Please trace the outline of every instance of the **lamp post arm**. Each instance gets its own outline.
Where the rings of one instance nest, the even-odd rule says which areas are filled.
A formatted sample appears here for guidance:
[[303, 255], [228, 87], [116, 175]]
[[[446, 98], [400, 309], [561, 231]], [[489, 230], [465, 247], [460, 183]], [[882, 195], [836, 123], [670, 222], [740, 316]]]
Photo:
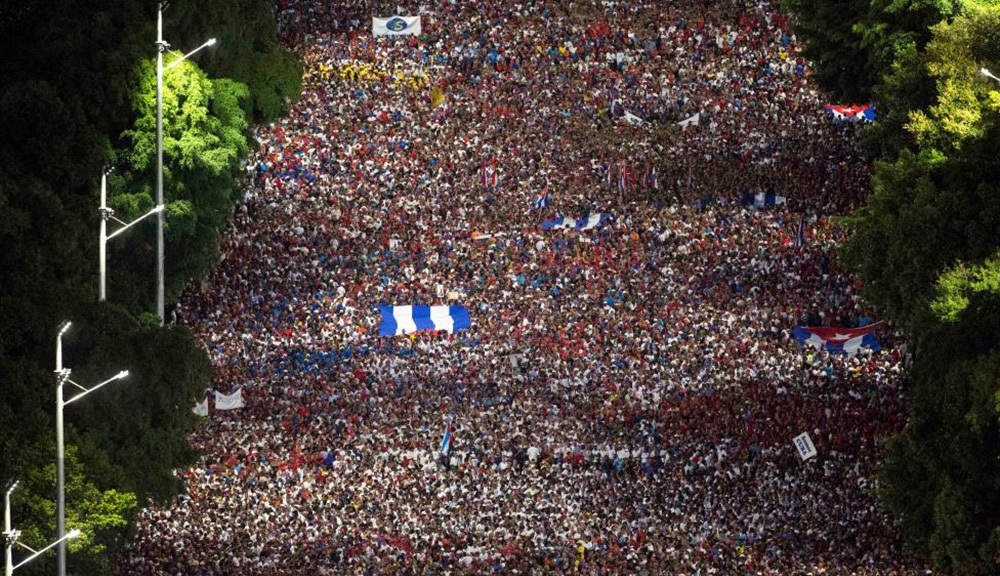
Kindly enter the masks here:
[[30, 556], [13, 567], [15, 570], [20, 567], [29, 562], [50, 549], [64, 542], [65, 540], [77, 537], [80, 533], [79, 530], [73, 530], [61, 538], [53, 542]]
[[151, 210], [114, 232], [106, 236], [105, 240], [109, 240], [122, 233], [142, 220], [148, 217], [163, 211], [164, 207], [163, 205], [158, 205]]
[[213, 45], [216, 43], [216, 39], [212, 38], [207, 41], [198, 47], [179, 58], [179, 59], [172, 62], [168, 65], [163, 67], [163, 73], [170, 69], [178, 65], [195, 54], [201, 50], [205, 48]]
[[114, 381], [128, 377], [128, 371], [122, 371], [111, 378], [88, 389], [73, 382], [72, 383], [85, 391], [77, 395], [70, 399], [63, 402], [63, 407], [70, 404]]

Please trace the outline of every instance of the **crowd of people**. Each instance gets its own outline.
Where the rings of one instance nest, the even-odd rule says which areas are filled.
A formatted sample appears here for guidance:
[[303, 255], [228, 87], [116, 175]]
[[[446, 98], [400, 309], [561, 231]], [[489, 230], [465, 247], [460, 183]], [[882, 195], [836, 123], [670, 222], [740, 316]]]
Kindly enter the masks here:
[[[183, 475], [186, 492], [169, 507], [148, 506], [141, 514], [138, 535], [116, 569], [128, 575], [519, 574], [917, 574], [924, 564], [899, 546], [897, 528], [875, 501], [874, 471], [887, 438], [906, 422], [899, 391], [909, 352], [888, 329], [879, 330], [883, 349], [846, 356], [802, 346], [790, 335], [796, 325], [855, 327], [871, 321], [856, 284], [831, 258], [844, 233], [834, 218], [864, 200], [869, 165], [853, 150], [853, 127], [831, 121], [787, 19], [770, 0], [448, 1], [398, 9], [422, 18], [421, 36], [374, 37], [370, 17], [395, 13], [396, 4], [278, 0], [279, 33], [301, 53], [306, 68], [301, 99], [286, 119], [255, 130], [259, 148], [247, 164], [248, 186], [223, 245], [223, 259], [207, 281], [184, 295], [178, 316], [197, 333], [215, 366], [214, 387], [224, 393], [242, 389], [244, 408], [214, 411], [191, 440], [206, 456]], [[464, 305], [473, 323], [466, 331], [379, 336], [379, 305]], [[544, 219], [610, 214], [593, 229], [544, 229]], [[819, 454], [803, 461], [791, 439], [807, 431]]]

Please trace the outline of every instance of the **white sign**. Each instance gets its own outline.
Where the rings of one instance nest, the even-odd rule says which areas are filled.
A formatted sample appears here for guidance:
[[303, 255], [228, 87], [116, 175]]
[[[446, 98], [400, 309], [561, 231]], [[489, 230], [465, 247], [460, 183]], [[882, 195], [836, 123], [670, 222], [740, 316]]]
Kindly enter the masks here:
[[808, 433], [805, 432], [794, 438], [793, 442], [802, 459], [806, 460], [817, 455], [817, 451]]
[[242, 390], [241, 388], [229, 395], [225, 395], [217, 391], [215, 393], [215, 408], [218, 410], [229, 410], [243, 408]]
[[372, 18], [372, 35], [417, 35], [421, 34], [421, 20], [420, 16], [395, 16], [387, 18]]

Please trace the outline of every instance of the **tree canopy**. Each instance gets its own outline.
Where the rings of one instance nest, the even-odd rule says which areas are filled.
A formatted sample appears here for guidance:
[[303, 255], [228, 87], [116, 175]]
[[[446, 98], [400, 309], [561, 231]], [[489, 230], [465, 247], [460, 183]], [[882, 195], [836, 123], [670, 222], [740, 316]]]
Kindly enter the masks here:
[[[0, 3], [0, 111], [4, 137], [0, 142], [0, 375], [0, 422], [7, 424], [0, 438], [0, 483], [22, 480], [13, 498], [13, 522], [30, 546], [41, 547], [55, 535], [55, 381], [52, 375], [56, 325], [69, 318], [74, 326], [64, 338], [64, 362], [78, 382], [90, 386], [125, 368], [132, 375], [66, 408], [67, 522], [87, 535], [71, 545], [70, 569], [75, 573], [109, 574], [111, 557], [127, 542], [138, 506], [149, 498], [166, 502], [180, 487], [173, 471], [191, 464], [196, 456], [185, 438], [198, 419], [190, 409], [210, 385], [211, 365], [189, 330], [177, 327], [160, 328], [145, 321], [153, 307], [154, 236], [151, 223], [143, 223], [109, 243], [108, 303], [97, 303], [99, 177], [105, 164], [115, 167], [109, 178], [109, 201], [119, 218], [129, 221], [154, 206], [155, 160], [154, 75], [156, 3], [145, 1], [53, 0], [49, 2]], [[180, 48], [192, 48], [214, 33], [220, 43], [167, 72], [165, 80], [165, 177], [168, 304], [214, 262], [219, 235], [227, 223], [240, 190], [240, 163], [249, 150], [250, 118], [269, 119], [284, 113], [298, 94], [300, 67], [296, 57], [278, 46], [273, 13], [267, 1], [202, 0], [198, 2], [173, 1], [164, 13], [164, 36]], [[18, 570], [18, 574], [51, 573], [54, 560], [45, 556]]]
[[[869, 201], [849, 219], [854, 234], [838, 255], [864, 279], [864, 295], [916, 344], [915, 362], [908, 375], [906, 393], [911, 419], [889, 445], [880, 472], [880, 497], [901, 523], [908, 541], [944, 572], [959, 575], [1000, 573], [1000, 332], [1000, 173], [1000, 84], [979, 71], [1000, 64], [1000, 2], [978, 2], [861, 0], [849, 3], [854, 11], [867, 8], [865, 21], [853, 27], [855, 36], [840, 35], [852, 50], [866, 55], [867, 72], [881, 60], [876, 73], [858, 76], [874, 99], [881, 118], [865, 135], [866, 143], [877, 156]], [[803, 35], [814, 50], [824, 54], [838, 48], [828, 37], [813, 32], [822, 15], [844, 3], [825, 1], [802, 4]], [[836, 93], [841, 89], [836, 68], [819, 73], [820, 81]], [[819, 58], [820, 67], [835, 66]]]

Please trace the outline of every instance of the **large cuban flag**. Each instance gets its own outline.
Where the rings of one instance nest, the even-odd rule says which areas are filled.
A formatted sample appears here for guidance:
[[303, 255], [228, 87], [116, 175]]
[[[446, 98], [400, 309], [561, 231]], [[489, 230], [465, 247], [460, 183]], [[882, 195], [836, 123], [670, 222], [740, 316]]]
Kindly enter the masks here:
[[860, 348], [865, 347], [875, 351], [881, 350], [880, 345], [874, 334], [875, 324], [861, 328], [854, 329], [840, 328], [808, 327], [796, 326], [793, 330], [792, 335], [802, 346], [812, 346], [818, 349], [823, 348], [832, 353], [845, 353], [849, 355], [855, 355]]
[[612, 216], [607, 213], [597, 213], [577, 219], [563, 217], [559, 217], [554, 219], [544, 220], [541, 227], [546, 230], [559, 229], [559, 228], [581, 230], [587, 230], [596, 228], [607, 222]]
[[873, 122], [876, 116], [874, 108], [869, 105], [835, 105], [831, 104], [826, 106], [826, 110], [837, 120], [858, 120], [868, 122]]
[[379, 330], [379, 336], [388, 336], [410, 334], [421, 331], [443, 331], [454, 332], [471, 327], [470, 317], [465, 307], [461, 306], [378, 306], [382, 319]]

